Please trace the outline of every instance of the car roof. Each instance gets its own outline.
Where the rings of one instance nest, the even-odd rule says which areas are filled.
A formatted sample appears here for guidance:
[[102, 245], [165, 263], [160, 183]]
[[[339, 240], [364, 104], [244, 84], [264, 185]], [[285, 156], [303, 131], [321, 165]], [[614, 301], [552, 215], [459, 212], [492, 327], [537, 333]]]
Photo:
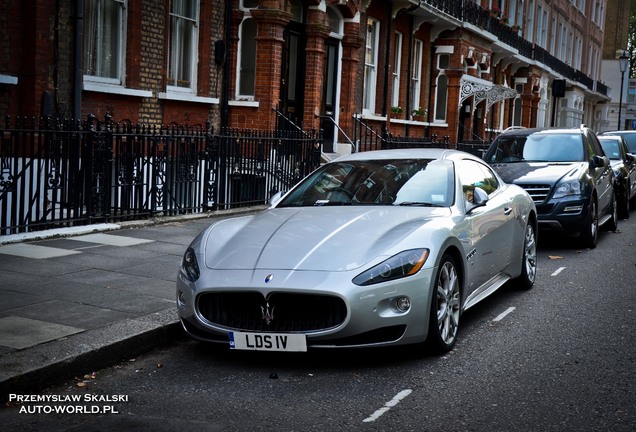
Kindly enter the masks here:
[[524, 128], [519, 129], [512, 129], [501, 133], [498, 137], [519, 136], [527, 136], [533, 134], [561, 134], [584, 133], [588, 128]]
[[359, 152], [343, 156], [336, 159], [332, 162], [354, 161], [361, 160], [380, 160], [403, 159], [451, 159], [455, 160], [459, 158], [469, 158], [480, 161], [481, 159], [466, 152], [452, 149], [434, 148], [420, 148], [418, 149], [411, 148], [407, 149], [376, 150], [372, 151]]
[[615, 135], [613, 136], [623, 135], [627, 135], [636, 134], [636, 130], [615, 130], [613, 131], [607, 131], [599, 132], [599, 136], [608, 136]]

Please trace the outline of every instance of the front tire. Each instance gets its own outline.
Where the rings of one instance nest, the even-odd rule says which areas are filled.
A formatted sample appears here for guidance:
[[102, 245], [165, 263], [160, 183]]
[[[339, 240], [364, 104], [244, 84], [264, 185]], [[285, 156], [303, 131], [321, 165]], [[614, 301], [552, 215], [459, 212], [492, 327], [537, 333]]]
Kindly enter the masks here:
[[598, 210], [596, 200], [593, 196], [590, 203], [586, 220], [585, 226], [579, 237], [582, 247], [586, 247], [592, 249], [596, 248], [598, 240]]
[[446, 254], [442, 257], [436, 276], [433, 295], [429, 317], [429, 332], [427, 340], [433, 349], [439, 353], [445, 353], [451, 350], [456, 342], [461, 309], [461, 303], [460, 280], [455, 261], [450, 255]]

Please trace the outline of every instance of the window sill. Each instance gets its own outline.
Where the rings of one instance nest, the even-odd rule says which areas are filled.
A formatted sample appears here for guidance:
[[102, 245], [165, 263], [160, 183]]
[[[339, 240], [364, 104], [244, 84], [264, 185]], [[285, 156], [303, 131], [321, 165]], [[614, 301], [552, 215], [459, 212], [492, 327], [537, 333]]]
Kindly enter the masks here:
[[216, 98], [197, 96], [189, 93], [169, 92], [161, 92], [157, 94], [158, 99], [178, 101], [198, 103], [209, 104], [219, 104], [219, 100], [220, 99]]
[[389, 121], [391, 121], [391, 123], [403, 124], [417, 126], [428, 126], [435, 125], [429, 122], [412, 120], [402, 119], [397, 119], [393, 118]]
[[364, 120], [379, 121], [386, 121], [388, 117], [379, 115], [372, 114], [368, 114], [364, 113], [359, 117]]
[[128, 88], [118, 85], [108, 84], [85, 81], [83, 84], [83, 90], [87, 91], [103, 93], [115, 94], [127, 96], [142, 97], [152, 97], [153, 93], [149, 91]]
[[229, 100], [228, 105], [232, 106], [249, 107], [258, 108], [259, 106], [259, 102], [255, 101], [234, 100]]
[[17, 85], [18, 83], [18, 78], [13, 76], [2, 74], [0, 74], [0, 84]]

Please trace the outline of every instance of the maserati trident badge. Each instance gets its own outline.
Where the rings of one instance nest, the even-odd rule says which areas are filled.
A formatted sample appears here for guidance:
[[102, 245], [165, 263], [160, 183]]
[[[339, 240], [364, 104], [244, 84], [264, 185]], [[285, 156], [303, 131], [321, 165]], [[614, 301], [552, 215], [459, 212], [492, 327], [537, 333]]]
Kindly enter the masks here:
[[274, 307], [270, 307], [269, 303], [267, 302], [265, 307], [261, 306], [262, 318], [265, 322], [268, 326], [274, 318]]

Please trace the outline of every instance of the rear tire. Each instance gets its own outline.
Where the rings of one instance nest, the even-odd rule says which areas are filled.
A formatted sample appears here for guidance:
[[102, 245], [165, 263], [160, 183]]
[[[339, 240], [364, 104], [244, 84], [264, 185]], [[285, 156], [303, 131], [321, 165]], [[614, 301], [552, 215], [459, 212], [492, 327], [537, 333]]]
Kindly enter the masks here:
[[630, 200], [629, 196], [630, 192], [630, 185], [628, 181], [627, 184], [623, 191], [622, 196], [618, 203], [618, 214], [619, 218], [625, 220], [629, 218], [630, 214]]
[[617, 230], [618, 228], [618, 216], [617, 205], [615, 197], [612, 197], [611, 212], [611, 217], [603, 226], [604, 230], [612, 231], [613, 232]]
[[516, 280], [521, 288], [525, 289], [529, 289], [533, 287], [536, 278], [537, 266], [537, 240], [535, 227], [532, 221], [529, 221], [526, 227], [523, 250], [522, 261], [522, 268], [521, 275]]
[[429, 316], [429, 331], [427, 339], [428, 344], [438, 353], [445, 353], [451, 350], [456, 342], [461, 310], [461, 301], [460, 280], [456, 264], [453, 258], [446, 253], [442, 258], [436, 275]]

